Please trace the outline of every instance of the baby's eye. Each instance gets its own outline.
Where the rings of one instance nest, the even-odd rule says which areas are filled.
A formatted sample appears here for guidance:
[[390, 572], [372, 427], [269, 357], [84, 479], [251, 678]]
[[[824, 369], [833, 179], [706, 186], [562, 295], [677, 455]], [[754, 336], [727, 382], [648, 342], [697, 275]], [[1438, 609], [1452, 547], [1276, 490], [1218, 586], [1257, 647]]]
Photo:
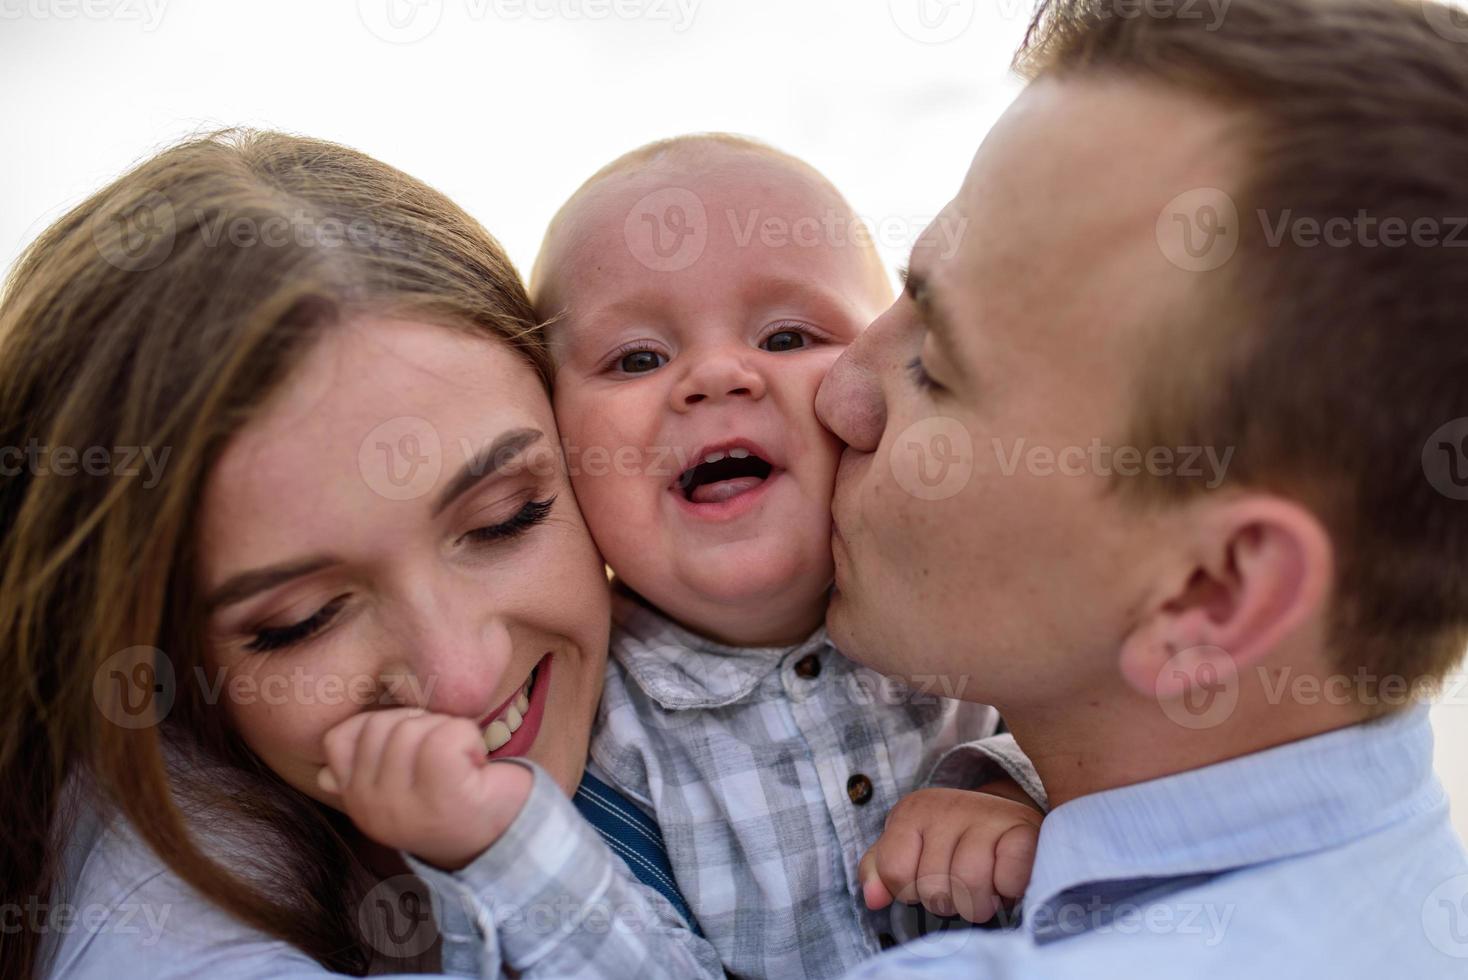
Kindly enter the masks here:
[[620, 370], [628, 374], [644, 373], [654, 370], [666, 363], [666, 357], [654, 351], [648, 350], [637, 350], [624, 355], [618, 363]]
[[772, 352], [784, 352], [801, 348], [805, 346], [806, 338], [801, 332], [790, 330], [783, 330], [772, 334], [761, 343], [761, 347]]

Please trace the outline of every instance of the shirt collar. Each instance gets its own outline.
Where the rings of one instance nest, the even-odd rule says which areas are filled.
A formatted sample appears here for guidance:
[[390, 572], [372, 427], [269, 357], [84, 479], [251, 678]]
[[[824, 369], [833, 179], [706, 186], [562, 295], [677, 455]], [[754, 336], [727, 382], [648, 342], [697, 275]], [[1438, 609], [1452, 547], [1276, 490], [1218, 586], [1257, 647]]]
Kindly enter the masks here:
[[[1041, 932], [1059, 921], [1056, 906], [1091, 891], [1136, 896], [1155, 891], [1168, 881], [1191, 882], [1217, 873], [1342, 845], [1442, 803], [1443, 791], [1432, 772], [1432, 735], [1424, 705], [1388, 716], [1202, 768], [1071, 800], [1049, 812], [1043, 825], [1023, 917], [1026, 928]], [[1109, 882], [1122, 887], [1090, 888]]]
[[765, 677], [778, 670], [783, 662], [823, 650], [829, 644], [824, 625], [800, 643], [783, 647], [739, 647], [718, 643], [692, 631], [658, 612], [619, 582], [613, 593], [613, 620], [619, 632], [613, 645], [613, 653], [639, 687], [663, 708], [671, 710], [723, 707], [749, 697]]

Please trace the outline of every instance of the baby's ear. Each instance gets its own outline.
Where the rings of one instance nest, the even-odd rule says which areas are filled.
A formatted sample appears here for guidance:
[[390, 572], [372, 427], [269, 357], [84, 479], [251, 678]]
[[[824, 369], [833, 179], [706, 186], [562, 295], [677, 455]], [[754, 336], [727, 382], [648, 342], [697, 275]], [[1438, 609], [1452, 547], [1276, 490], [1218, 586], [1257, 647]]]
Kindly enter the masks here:
[[1182, 567], [1172, 585], [1163, 589], [1123, 644], [1119, 667], [1129, 686], [1150, 698], [1181, 698], [1205, 679], [1231, 681], [1241, 669], [1264, 660], [1298, 629], [1322, 616], [1334, 575], [1334, 550], [1327, 532], [1315, 514], [1296, 502], [1264, 494], [1251, 494], [1201, 506], [1194, 520], [1185, 524], [1190, 561]]

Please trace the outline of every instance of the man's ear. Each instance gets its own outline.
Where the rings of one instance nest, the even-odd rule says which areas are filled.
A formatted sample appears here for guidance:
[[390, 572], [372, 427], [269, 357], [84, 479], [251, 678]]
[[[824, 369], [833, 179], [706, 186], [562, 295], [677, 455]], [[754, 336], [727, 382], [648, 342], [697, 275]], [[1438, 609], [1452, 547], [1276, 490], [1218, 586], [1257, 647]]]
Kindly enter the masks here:
[[1231, 681], [1240, 669], [1266, 659], [1286, 637], [1323, 609], [1334, 577], [1334, 555], [1328, 532], [1311, 511], [1293, 501], [1265, 495], [1251, 495], [1200, 506], [1183, 525], [1188, 557], [1175, 580], [1163, 586], [1123, 644], [1119, 666], [1129, 686], [1151, 698], [1179, 698], [1193, 687]]

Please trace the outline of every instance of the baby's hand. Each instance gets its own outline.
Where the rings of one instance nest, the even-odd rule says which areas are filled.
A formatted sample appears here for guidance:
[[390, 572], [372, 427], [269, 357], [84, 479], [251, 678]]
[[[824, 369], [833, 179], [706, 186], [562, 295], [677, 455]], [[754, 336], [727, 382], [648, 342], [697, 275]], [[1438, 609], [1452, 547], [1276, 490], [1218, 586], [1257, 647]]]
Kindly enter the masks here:
[[467, 718], [427, 713], [420, 709], [398, 708], [357, 714], [328, 731], [323, 742], [328, 764], [316, 774], [322, 791], [338, 797], [340, 807], [364, 834], [383, 844], [405, 851], [447, 871], [460, 869], [501, 837], [521, 810], [530, 793], [534, 773], [519, 764], [487, 761], [483, 737], [477, 725]]
[[889, 813], [883, 834], [861, 860], [859, 875], [868, 909], [886, 908], [895, 898], [909, 904], [919, 901], [931, 913], [942, 916], [959, 915], [973, 923], [985, 923], [1000, 909], [1002, 899], [1019, 899], [1029, 881], [1042, 814], [1030, 806], [984, 792], [947, 789], [921, 789], [903, 798]]

